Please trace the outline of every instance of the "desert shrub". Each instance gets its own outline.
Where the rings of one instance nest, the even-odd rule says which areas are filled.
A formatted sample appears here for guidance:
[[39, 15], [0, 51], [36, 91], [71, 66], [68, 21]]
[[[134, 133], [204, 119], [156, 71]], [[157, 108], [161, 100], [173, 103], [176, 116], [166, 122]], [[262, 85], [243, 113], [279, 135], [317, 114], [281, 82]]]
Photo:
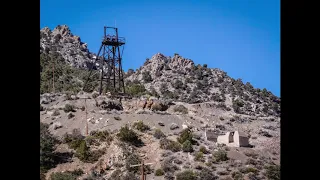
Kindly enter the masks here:
[[73, 129], [72, 133], [70, 134], [66, 133], [65, 135], [64, 133], [63, 139], [63, 143], [67, 143], [69, 147], [69, 148], [73, 149], [77, 149], [80, 145], [83, 140], [84, 142], [84, 136], [82, 136], [80, 130], [78, 129]]
[[188, 110], [185, 106], [181, 105], [177, 105], [179, 106], [175, 106], [173, 110], [175, 112], [182, 112], [180, 113], [187, 114], [188, 112]]
[[162, 139], [160, 138], [165, 137], [165, 135], [160, 129], [156, 129], [154, 133], [154, 137], [158, 139]]
[[80, 108], [82, 112], [83, 111], [85, 110], [85, 106], [83, 106]]
[[201, 180], [215, 180], [219, 178], [216, 176], [215, 175], [212, 171], [213, 170], [211, 170], [207, 168], [203, 167], [198, 174], [198, 179]]
[[78, 177], [72, 174], [67, 172], [62, 172], [64, 173], [60, 172], [55, 172], [57, 173], [52, 173], [50, 179], [53, 180], [76, 180], [77, 178]]
[[77, 178], [78, 177], [84, 174], [83, 170], [81, 169], [77, 169], [73, 171], [60, 172], [54, 173], [51, 174], [51, 180], [76, 180]]
[[193, 82], [192, 79], [187, 77], [185, 80], [185, 83], [192, 83]]
[[164, 171], [161, 169], [157, 169], [155, 172], [155, 176], [163, 176], [164, 175]]
[[92, 98], [94, 98], [94, 99], [98, 97], [99, 95], [99, 93], [95, 92], [92, 94]]
[[53, 153], [54, 149], [54, 145], [58, 142], [48, 130], [49, 125], [40, 122], [40, 167], [41, 171], [45, 171], [54, 166], [54, 155]]
[[203, 153], [203, 154], [207, 154], [208, 152], [209, 151], [205, 148], [207, 147], [201, 146], [200, 145], [199, 151]]
[[56, 116], [60, 115], [59, 109], [58, 111], [56, 108], [52, 114], [52, 116]]
[[197, 152], [195, 155], [195, 161], [199, 161], [204, 162], [205, 161], [204, 157], [203, 153], [204, 154], [203, 152]]
[[121, 118], [117, 116], [113, 118], [116, 120], [119, 121], [121, 120]]
[[151, 86], [150, 89], [150, 94], [155, 97], [159, 97], [159, 95], [155, 89], [155, 88]]
[[178, 80], [175, 80], [172, 84], [172, 86], [176, 89], [180, 89], [184, 87], [184, 85], [182, 81], [177, 79]]
[[223, 161], [227, 161], [228, 160], [227, 153], [227, 152], [223, 150], [219, 150], [213, 153], [213, 156], [217, 162]]
[[149, 71], [144, 71], [142, 74], [142, 78], [145, 82], [149, 83], [147, 82], [152, 82], [152, 78]]
[[[168, 157], [170, 158], [166, 158], [161, 164], [161, 168], [165, 173], [166, 171], [166, 174], [175, 172], [175, 171], [179, 170], [179, 167], [172, 162], [173, 161], [173, 157]], [[166, 180], [166, 177], [165, 178]]]
[[117, 135], [121, 141], [127, 142], [132, 144], [135, 145], [141, 145], [142, 143], [141, 139], [139, 139], [138, 135], [126, 125], [125, 127], [121, 127], [120, 131]]
[[254, 159], [257, 159], [259, 155], [260, 154], [258, 154], [254, 152], [244, 152], [245, 155]]
[[177, 152], [181, 150], [181, 145], [177, 142], [164, 138], [160, 140], [160, 147], [161, 149], [170, 150], [173, 152]]
[[245, 164], [248, 165], [255, 165], [253, 166], [257, 165], [257, 161], [256, 160], [252, 158], [248, 158]]
[[184, 143], [182, 145], [182, 150], [185, 152], [193, 152], [193, 150], [192, 143], [188, 140], [184, 141]]
[[178, 95], [176, 91], [172, 92], [168, 90], [164, 90], [166, 91], [162, 92], [163, 96], [168, 99], [178, 99], [179, 97], [179, 93]]
[[79, 146], [76, 150], [76, 154], [75, 154], [80, 160], [85, 162], [89, 160], [89, 156], [90, 156], [89, 152], [89, 148], [87, 146], [85, 141], [83, 140], [82, 140], [79, 145]]
[[197, 178], [196, 174], [191, 170], [186, 170], [182, 172], [181, 172], [176, 175], [176, 180], [196, 180]]
[[138, 97], [146, 93], [146, 89], [145, 89], [144, 85], [138, 84], [134, 84], [130, 86], [127, 86], [126, 88], [126, 92], [132, 96], [137, 97]]
[[142, 132], [146, 132], [146, 131], [150, 130], [150, 127], [144, 124], [143, 121], [138, 121], [139, 122], [135, 122], [133, 125], [133, 127]]
[[233, 172], [232, 171], [232, 175], [231, 173], [233, 179], [236, 180], [243, 180], [243, 174], [241, 172], [237, 171]]
[[71, 113], [68, 114], [68, 119], [70, 119], [74, 117], [75, 115]]
[[256, 173], [254, 174], [258, 173], [258, 170], [256, 168], [250, 167], [243, 167], [245, 168], [241, 168], [238, 170], [242, 173], [246, 174], [251, 173]]
[[187, 129], [185, 129], [182, 131], [180, 135], [177, 139], [177, 141], [181, 144], [182, 144], [186, 141], [189, 140], [192, 144], [193, 140], [192, 138], [193, 136], [191, 131], [188, 127]]
[[130, 154], [126, 159], [125, 165], [127, 170], [130, 171], [136, 172], [139, 171], [139, 167], [138, 166], [134, 167], [130, 167], [131, 165], [140, 164], [141, 162], [141, 160], [137, 154], [133, 153], [134, 154]]
[[168, 87], [166, 83], [162, 83], [161, 82], [160, 87], [159, 89], [162, 94], [163, 94], [167, 91]]
[[111, 142], [113, 139], [111, 135], [110, 137], [110, 133], [106, 130], [102, 131], [94, 131], [90, 133], [93, 137], [99, 139], [100, 141], [104, 141]]
[[269, 180], [280, 180], [280, 166], [278, 165], [270, 165], [265, 167], [266, 171], [266, 175]]
[[64, 108], [64, 112], [66, 113], [71, 112], [75, 112], [75, 107], [73, 105], [67, 104], [66, 104]]
[[105, 153], [105, 149], [101, 149], [99, 150], [89, 151], [89, 156], [87, 160], [83, 162], [92, 163], [93, 163], [99, 160], [100, 157]]
[[121, 180], [121, 170], [117, 169], [114, 171], [113, 172], [110, 177], [110, 179], [115, 180]]

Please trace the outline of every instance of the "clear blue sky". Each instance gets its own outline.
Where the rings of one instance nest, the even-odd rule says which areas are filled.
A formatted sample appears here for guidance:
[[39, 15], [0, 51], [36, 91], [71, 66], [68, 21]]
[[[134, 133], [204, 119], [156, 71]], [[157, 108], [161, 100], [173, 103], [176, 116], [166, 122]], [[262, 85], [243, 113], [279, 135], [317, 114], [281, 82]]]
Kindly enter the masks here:
[[116, 25], [119, 29], [119, 36], [126, 37], [126, 44], [123, 57], [125, 71], [129, 68], [136, 69], [140, 67], [146, 59], [159, 52], [167, 56], [172, 56], [177, 53], [184, 57], [192, 59], [197, 64], [207, 64], [211, 68], [219, 68], [235, 79], [240, 78], [245, 82], [249, 82], [256, 88], [266, 88], [276, 95], [280, 97], [280, 0], [148, 0], [118, 0], [114, 1], [106, 0], [40, 0], [40, 28], [47, 26], [52, 29], [58, 25], [67, 24], [74, 35], [79, 35], [82, 41], [88, 43], [89, 51], [97, 53], [103, 33], [103, 25], [114, 26], [116, 19]]

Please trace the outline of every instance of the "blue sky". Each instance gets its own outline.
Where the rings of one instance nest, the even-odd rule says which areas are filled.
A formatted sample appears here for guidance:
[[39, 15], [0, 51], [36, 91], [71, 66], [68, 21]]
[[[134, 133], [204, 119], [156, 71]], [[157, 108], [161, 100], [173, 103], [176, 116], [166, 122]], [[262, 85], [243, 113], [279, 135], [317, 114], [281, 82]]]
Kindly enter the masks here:
[[167, 56], [171, 56], [175, 53], [179, 53], [183, 57], [192, 59], [197, 64], [207, 64], [211, 68], [219, 68], [235, 79], [240, 78], [245, 82], [249, 82], [256, 88], [265, 88], [280, 97], [280, 0], [161, 0], [119, 0], [115, 1], [103, 0], [54, 0], [40, 0], [40, 28], [47, 26], [52, 29], [58, 25], [67, 24], [74, 35], [80, 36], [82, 41], [88, 43], [89, 51], [97, 53], [103, 33], [103, 26], [114, 26], [116, 20], [116, 25], [119, 29], [119, 36], [127, 38], [123, 56], [123, 67], [126, 71], [129, 68], [136, 69], [140, 67], [146, 59], [159, 52]]

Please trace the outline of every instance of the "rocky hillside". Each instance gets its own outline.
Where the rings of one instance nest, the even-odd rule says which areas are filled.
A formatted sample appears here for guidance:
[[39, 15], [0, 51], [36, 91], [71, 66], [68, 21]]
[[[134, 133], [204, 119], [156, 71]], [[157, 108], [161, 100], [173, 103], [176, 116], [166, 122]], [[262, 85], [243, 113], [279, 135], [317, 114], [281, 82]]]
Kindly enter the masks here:
[[90, 63], [94, 55], [88, 49], [86, 43], [81, 42], [80, 37], [72, 34], [68, 26], [64, 25], [59, 25], [51, 31], [48, 27], [46, 27], [40, 30], [40, 54], [43, 53], [52, 54], [57, 53], [61, 55], [70, 65], [74, 67], [83, 68], [88, 67], [88, 63]]
[[[133, 95], [139, 95], [146, 93], [164, 98], [190, 103], [211, 102], [220, 107], [241, 114], [265, 116], [280, 116], [280, 98], [275, 96], [270, 91], [255, 88], [249, 83], [244, 84], [240, 78], [236, 80], [228, 76], [227, 73], [216, 68], [209, 68], [206, 64], [202, 65], [196, 65], [192, 60], [184, 58], [176, 53], [172, 58], [159, 53], [146, 60], [144, 64], [139, 69], [135, 71], [131, 69], [126, 73], [126, 84], [129, 92]], [[40, 54], [53, 54], [63, 59], [64, 63], [76, 68], [85, 68], [89, 66], [94, 54], [89, 52], [86, 43], [81, 42], [80, 37], [72, 34], [68, 26], [58, 26], [52, 31], [47, 27], [40, 30]], [[81, 79], [76, 76], [73, 76], [72, 81], [80, 88], [67, 88], [80, 90], [85, 78], [83, 74]], [[50, 72], [52, 68], [50, 67], [46, 76], [48, 81], [52, 81], [49, 76]], [[97, 89], [97, 83], [91, 85], [91, 90]], [[42, 92], [50, 92], [50, 88], [48, 88]], [[55, 81], [61, 80], [61, 77], [57, 77]], [[71, 80], [63, 84], [68, 84]], [[74, 75], [70, 72], [70, 76]], [[63, 87], [59, 89], [65, 90]]]
[[127, 79], [127, 84], [131, 82], [141, 82], [149, 92], [153, 92], [161, 96], [179, 101], [191, 103], [210, 102], [214, 102], [218, 105], [228, 110], [234, 109], [235, 113], [252, 115], [255, 114], [262, 116], [280, 116], [280, 99], [265, 89], [262, 90], [256, 89], [249, 83], [244, 84], [240, 78], [236, 80], [228, 76], [226, 72], [216, 68], [208, 68], [206, 64], [202, 65], [196, 65], [192, 60], [184, 58], [178, 54], [176, 54], [171, 58], [159, 53], [146, 61], [140, 69], [130, 75]]

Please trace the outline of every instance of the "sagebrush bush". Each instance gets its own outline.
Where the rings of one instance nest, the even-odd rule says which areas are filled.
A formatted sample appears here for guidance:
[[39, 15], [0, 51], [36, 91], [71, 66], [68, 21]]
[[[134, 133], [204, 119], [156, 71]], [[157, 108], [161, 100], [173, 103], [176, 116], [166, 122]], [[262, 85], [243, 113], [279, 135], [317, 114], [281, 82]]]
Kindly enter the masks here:
[[192, 143], [188, 140], [186, 140], [182, 145], [182, 150], [185, 152], [193, 152], [193, 150]]
[[195, 161], [205, 162], [203, 161], [205, 161], [204, 157], [203, 152], [197, 152], [195, 155], [195, 159], [194, 157]]
[[188, 128], [186, 129], [184, 129], [181, 133], [179, 137], [178, 136], [177, 141], [181, 144], [182, 144], [186, 141], [189, 140], [192, 144], [193, 142], [192, 136], [193, 137], [191, 130]]
[[201, 146], [200, 145], [199, 151], [203, 153], [203, 154], [207, 154], [208, 152], [209, 151], [205, 148], [207, 147]]
[[218, 176], [215, 176], [214, 172], [211, 170], [207, 168], [203, 167], [198, 174], [198, 176], [199, 180], [217, 180], [218, 178]]
[[177, 142], [164, 138], [160, 140], [160, 147], [161, 149], [170, 150], [173, 152], [177, 152], [181, 150], [181, 145]]
[[188, 114], [188, 110], [185, 106], [181, 105], [178, 105], [174, 107], [173, 110], [175, 112], [180, 112], [184, 114]]
[[269, 180], [280, 180], [280, 166], [278, 165], [270, 165], [265, 167], [266, 171], [266, 175]]
[[142, 95], [147, 93], [146, 89], [145, 89], [144, 85], [138, 84], [134, 84], [130, 86], [127, 86], [126, 88], [126, 92], [132, 96], [137, 97], [141, 96]]
[[52, 116], [56, 116], [60, 115], [60, 114], [59, 110], [55, 109], [52, 114]]
[[144, 132], [150, 130], [150, 127], [149, 126], [144, 124], [143, 121], [138, 121], [139, 122], [135, 122], [133, 125], [133, 127], [142, 132]]
[[181, 172], [176, 175], [176, 180], [197, 180], [197, 176], [196, 173], [195, 173], [191, 170], [186, 170], [182, 172]]
[[78, 169], [77, 169], [73, 171], [60, 172], [52, 173], [50, 177], [51, 179], [52, 180], [75, 180], [80, 176], [85, 173], [82, 171], [84, 170]]
[[127, 126], [121, 127], [121, 128], [118, 134], [117, 135], [121, 141], [127, 142], [132, 144], [135, 145], [141, 145], [142, 143], [141, 139], [139, 139], [138, 135], [126, 125]]
[[63, 139], [63, 143], [67, 143], [69, 147], [69, 148], [73, 149], [77, 149], [80, 145], [83, 140], [84, 140], [84, 135], [83, 137], [79, 129], [73, 129], [72, 133], [70, 134], [66, 133], [65, 135], [64, 133]]
[[227, 152], [223, 150], [219, 150], [213, 153], [213, 156], [217, 162], [223, 161], [227, 161], [228, 160], [227, 153]]
[[75, 112], [75, 107], [73, 106], [74, 105], [66, 104], [63, 110], [64, 110], [65, 113], [71, 112]]
[[233, 171], [235, 172], [231, 172], [233, 173], [231, 174], [233, 179], [236, 180], [243, 180], [243, 174], [242, 173], [238, 171]]
[[154, 133], [154, 137], [158, 139], [161, 139], [162, 137], [166, 137], [164, 133], [159, 129], [156, 129]]
[[157, 169], [155, 172], [155, 176], [163, 176], [164, 175], [164, 171], [161, 169]]

